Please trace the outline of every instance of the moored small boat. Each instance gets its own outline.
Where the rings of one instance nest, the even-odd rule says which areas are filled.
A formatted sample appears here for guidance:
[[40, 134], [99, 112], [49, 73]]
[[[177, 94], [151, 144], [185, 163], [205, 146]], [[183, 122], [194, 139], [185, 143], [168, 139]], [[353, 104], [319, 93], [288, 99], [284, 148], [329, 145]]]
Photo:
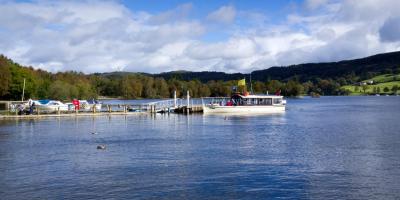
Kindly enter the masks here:
[[41, 100], [39, 101], [35, 102], [35, 106], [41, 110], [39, 111], [50, 111], [48, 112], [55, 111], [68, 111], [68, 105], [63, 103], [59, 101], [50, 100], [46, 100], [46, 101]]
[[94, 106], [96, 109], [97, 110], [101, 110], [102, 106], [101, 102], [94, 100], [79, 100], [80, 108], [81, 109], [85, 110], [89, 110], [93, 109]]

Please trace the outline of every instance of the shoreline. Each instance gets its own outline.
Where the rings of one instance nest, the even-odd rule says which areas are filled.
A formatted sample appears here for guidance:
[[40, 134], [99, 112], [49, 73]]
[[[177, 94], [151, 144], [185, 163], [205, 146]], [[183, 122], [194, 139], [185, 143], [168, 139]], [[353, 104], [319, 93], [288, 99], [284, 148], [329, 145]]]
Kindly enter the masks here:
[[57, 117], [61, 118], [62, 117], [79, 117], [98, 116], [110, 116], [115, 115], [113, 116], [130, 115], [150, 114], [146, 112], [125, 112], [127, 113], [121, 112], [117, 112], [111, 113], [105, 112], [103, 113], [99, 112], [97, 113], [74, 113], [54, 114], [42, 114], [36, 115], [38, 114], [28, 115], [4, 115], [0, 114], [0, 120], [15, 119], [35, 119], [40, 118]]

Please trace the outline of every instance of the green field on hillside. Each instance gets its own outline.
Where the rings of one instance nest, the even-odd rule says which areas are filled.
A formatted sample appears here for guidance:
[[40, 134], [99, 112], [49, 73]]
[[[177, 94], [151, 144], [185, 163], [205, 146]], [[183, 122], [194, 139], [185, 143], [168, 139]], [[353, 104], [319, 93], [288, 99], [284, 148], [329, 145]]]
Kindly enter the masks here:
[[370, 79], [364, 81], [368, 81], [373, 80], [375, 84], [376, 83], [380, 83], [393, 82], [400, 81], [400, 74], [395, 75], [391, 74], [385, 74], [377, 76], [376, 76]]
[[[392, 82], [387, 82], [376, 84], [371, 85], [367, 85], [366, 88], [365, 92], [364, 94], [363, 86], [359, 86], [351, 85], [342, 86], [343, 89], [348, 90], [352, 93], [349, 95], [355, 95], [372, 94], [376, 93], [385, 94], [389, 94], [393, 93], [392, 88], [395, 84], [396, 85], [400, 88], [400, 81], [390, 81]], [[374, 91], [374, 88], [381, 88], [379, 89], [380, 91], [378, 92]], [[384, 91], [385, 87], [389, 89], [388, 93]], [[396, 92], [400, 94], [400, 90]]]

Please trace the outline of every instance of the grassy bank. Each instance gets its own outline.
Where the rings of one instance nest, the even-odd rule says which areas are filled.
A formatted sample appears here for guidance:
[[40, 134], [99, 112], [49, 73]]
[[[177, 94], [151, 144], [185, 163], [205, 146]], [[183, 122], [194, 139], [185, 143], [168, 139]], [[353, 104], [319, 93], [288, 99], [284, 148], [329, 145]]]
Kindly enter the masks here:
[[[350, 91], [350, 95], [356, 95], [375, 94], [392, 94], [395, 92], [393, 91], [392, 90], [393, 86], [398, 85], [396, 86], [400, 87], [400, 81], [390, 81], [392, 82], [387, 82], [375, 84], [371, 85], [361, 86], [350, 85], [342, 86], [343, 89]], [[387, 88], [387, 90], [384, 89]], [[396, 92], [399, 93], [399, 91]], [[364, 90], [365, 87], [365, 92]]]

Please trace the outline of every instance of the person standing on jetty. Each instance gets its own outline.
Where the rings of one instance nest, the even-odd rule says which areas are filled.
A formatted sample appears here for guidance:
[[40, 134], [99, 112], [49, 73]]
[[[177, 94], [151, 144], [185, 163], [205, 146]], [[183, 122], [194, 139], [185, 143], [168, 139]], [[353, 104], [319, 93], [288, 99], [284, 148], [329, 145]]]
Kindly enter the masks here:
[[29, 111], [30, 116], [33, 112], [33, 106], [35, 106], [35, 102], [31, 101], [33, 100], [31, 99], [28, 100], [29, 110]]

